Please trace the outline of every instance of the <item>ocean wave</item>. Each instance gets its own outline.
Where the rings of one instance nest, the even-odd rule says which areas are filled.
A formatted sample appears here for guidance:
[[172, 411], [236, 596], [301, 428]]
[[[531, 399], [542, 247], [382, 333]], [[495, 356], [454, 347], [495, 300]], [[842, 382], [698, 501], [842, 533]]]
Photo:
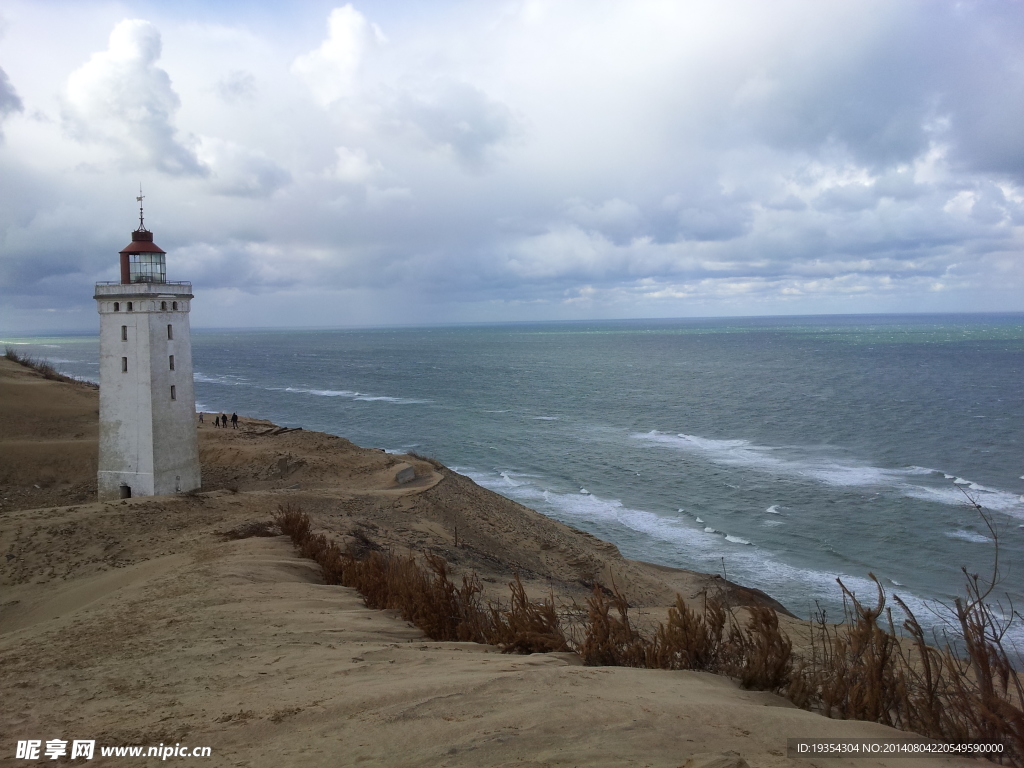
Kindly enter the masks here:
[[[694, 527], [684, 519], [628, 507], [616, 499], [606, 499], [593, 494], [561, 493], [547, 489], [525, 476], [509, 472], [481, 472], [465, 468], [457, 469], [480, 485], [563, 520], [572, 520], [622, 528], [625, 535], [613, 539], [621, 548], [630, 537], [626, 532], [640, 534], [654, 540], [676, 546], [690, 561], [684, 567], [698, 567], [709, 573], [719, 572], [724, 554], [723, 539], [742, 546], [727, 549], [726, 563], [730, 579], [755, 586], [780, 599], [798, 594], [808, 602], [805, 606], [792, 605], [793, 610], [813, 610], [815, 600], [830, 600], [840, 606], [842, 602], [842, 593], [835, 581], [838, 575], [851, 590], [873, 600], [876, 593], [874, 583], [865, 576], [823, 571], [791, 565], [746, 540], [708, 526], [704, 529]], [[917, 615], [927, 615], [930, 602], [909, 592], [899, 594]]]
[[979, 533], [961, 529], [955, 531], [947, 532], [945, 536], [973, 543], [988, 544], [992, 544], [993, 540], [989, 537]]
[[372, 402], [382, 402], [405, 405], [410, 404], [421, 404], [429, 402], [428, 400], [378, 395], [374, 395], [347, 390], [335, 390], [291, 387], [268, 389], [298, 394], [306, 394], [321, 397], [341, 397], [357, 401]]
[[226, 385], [243, 385], [248, 383], [247, 380], [237, 376], [223, 375], [210, 376], [199, 371], [193, 371], [193, 380], [197, 382]]
[[560, 420], [560, 417], [546, 416], [536, 416], [531, 418], [534, 420], [553, 421]]
[[778, 515], [782, 513], [779, 510], [779, 505], [772, 505], [765, 510], [765, 511], [770, 514]]
[[[698, 454], [715, 463], [752, 469], [769, 474], [807, 479], [837, 487], [884, 487], [892, 489], [904, 496], [961, 507], [969, 502], [960, 488], [967, 488], [976, 502], [985, 508], [1024, 518], [1024, 501], [1016, 494], [988, 487], [961, 477], [925, 467], [885, 468], [828, 458], [794, 458], [781, 448], [757, 445], [742, 439], [720, 440], [679, 433], [675, 435], [653, 431], [630, 435], [634, 439], [655, 446]], [[940, 476], [954, 483], [943, 486], [934, 486], [913, 482], [914, 477]]]

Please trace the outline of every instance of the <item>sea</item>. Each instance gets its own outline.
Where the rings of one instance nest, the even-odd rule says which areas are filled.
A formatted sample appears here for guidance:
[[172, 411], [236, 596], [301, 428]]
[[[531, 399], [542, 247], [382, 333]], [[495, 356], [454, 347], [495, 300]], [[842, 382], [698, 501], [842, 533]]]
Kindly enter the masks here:
[[[875, 575], [903, 620], [890, 595], [899, 595], [926, 627], [941, 633], [967, 573], [990, 579], [998, 550], [998, 583], [989, 598], [1004, 618], [1024, 604], [1024, 314], [976, 314], [631, 320], [366, 329], [192, 330], [197, 405], [201, 410], [243, 414], [345, 437], [360, 445], [431, 456], [500, 494], [615, 544], [629, 558], [712, 573], [766, 592], [802, 618], [823, 610], [830, 621], [843, 615], [841, 581], [868, 605], [876, 601]], [[75, 376], [97, 381], [98, 336], [70, 335], [0, 339]], [[1007, 637], [1024, 651], [1024, 622], [1018, 620]]]

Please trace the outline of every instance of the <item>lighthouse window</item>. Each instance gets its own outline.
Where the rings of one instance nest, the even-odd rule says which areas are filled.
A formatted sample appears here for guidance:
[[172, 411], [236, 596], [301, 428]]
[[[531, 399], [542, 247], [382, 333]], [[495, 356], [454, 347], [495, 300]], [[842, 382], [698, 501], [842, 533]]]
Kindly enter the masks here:
[[118, 302], [114, 302], [113, 307], [113, 311], [116, 311], [114, 312], [120, 311], [120, 303]]
[[169, 358], [169, 370], [175, 370], [175, 364], [174, 355], [170, 355]]
[[166, 301], [161, 301], [161, 311], [166, 311], [167, 307], [167, 305]]
[[127, 311], [132, 311], [133, 309], [133, 303], [131, 302], [127, 302]]
[[172, 400], [176, 400], [176, 387], [173, 385], [171, 385], [170, 390], [170, 399]]
[[129, 254], [129, 277], [131, 283], [166, 283], [165, 255], [161, 253], [141, 253], [139, 254]]
[[175, 302], [172, 302], [172, 308], [173, 310], [177, 310], [178, 308], [178, 304], [175, 300]]
[[122, 341], [127, 341], [128, 337], [127, 330], [127, 326], [121, 326], [121, 337]]
[[127, 372], [128, 368], [128, 358], [126, 357], [122, 357], [122, 372]]
[[173, 338], [173, 334], [172, 325], [168, 323], [167, 328], [167, 338], [170, 340], [174, 339]]

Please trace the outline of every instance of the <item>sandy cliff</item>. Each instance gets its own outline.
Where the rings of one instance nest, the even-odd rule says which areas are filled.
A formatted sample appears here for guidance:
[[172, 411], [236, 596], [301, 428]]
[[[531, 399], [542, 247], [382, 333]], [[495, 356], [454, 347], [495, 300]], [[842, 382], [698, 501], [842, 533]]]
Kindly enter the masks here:
[[[494, 599], [507, 597], [506, 581], [518, 571], [532, 594], [553, 593], [562, 604], [583, 600], [594, 581], [618, 584], [642, 618], [660, 619], [677, 591], [690, 598], [707, 589], [727, 591], [734, 606], [770, 599], [713, 577], [627, 560], [611, 545], [489, 492], [435, 462], [360, 448], [341, 438], [244, 419], [239, 430], [199, 427], [205, 489], [197, 494], [95, 503], [97, 393], [84, 387], [49, 381], [7, 360], [0, 360], [0, 691], [0, 764], [14, 757], [16, 739], [95, 738], [102, 744], [211, 746], [215, 765], [262, 766], [379, 764], [400, 766], [563, 765], [737, 766], [886, 765], [884, 760], [793, 760], [786, 757], [786, 737], [901, 736], [885, 726], [831, 720], [800, 710], [774, 695], [739, 690], [731, 680], [700, 673], [583, 667], [572, 654], [512, 656], [482, 645], [433, 642], [389, 612], [368, 610], [352, 590], [323, 584], [316, 565], [297, 557], [284, 537], [230, 539], [224, 534], [270, 518], [281, 504], [300, 505], [324, 531], [362, 546], [439, 551], [458, 569], [476, 570]], [[400, 485], [395, 478], [403, 462], [414, 467], [416, 479]]]

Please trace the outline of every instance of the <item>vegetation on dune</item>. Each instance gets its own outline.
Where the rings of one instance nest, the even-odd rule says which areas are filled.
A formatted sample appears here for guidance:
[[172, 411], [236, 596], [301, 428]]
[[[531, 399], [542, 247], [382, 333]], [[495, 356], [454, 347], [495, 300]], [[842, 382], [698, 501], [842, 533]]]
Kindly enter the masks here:
[[48, 362], [20, 354], [14, 347], [6, 346], [4, 357], [9, 360], [34, 370], [41, 374], [45, 379], [69, 383], [84, 384], [94, 388], [98, 387], [93, 383], [62, 374]]
[[695, 611], [678, 595], [666, 622], [649, 635], [638, 630], [630, 620], [628, 602], [618, 589], [597, 585], [576, 621], [562, 621], [552, 598], [530, 601], [517, 574], [511, 583], [509, 604], [483, 603], [481, 582], [475, 573], [462, 576], [460, 585], [453, 581], [446, 560], [433, 553], [400, 556], [358, 543], [344, 549], [322, 533], [313, 534], [311, 519], [297, 507], [281, 507], [275, 522], [302, 554], [320, 564], [326, 582], [355, 588], [370, 608], [395, 609], [433, 640], [490, 643], [509, 653], [572, 651], [588, 665], [705, 671], [728, 675], [745, 688], [781, 693], [801, 707], [835, 717], [878, 722], [944, 742], [1000, 744], [1004, 752], [985, 757], [1024, 768], [1024, 689], [1002, 641], [1016, 612], [1003, 621], [988, 600], [998, 581], [998, 562], [988, 583], [967, 572], [966, 595], [951, 607], [950, 636], [939, 648], [930, 646], [916, 617], [898, 597], [893, 597], [905, 613], [904, 635], [897, 634], [883, 588], [872, 575], [879, 592], [876, 606], [867, 608], [841, 583], [848, 607], [845, 623], [831, 626], [820, 613], [812, 623], [810, 655], [796, 655], [771, 606], [747, 607], [745, 620], [722, 601], [705, 594], [701, 611]]

